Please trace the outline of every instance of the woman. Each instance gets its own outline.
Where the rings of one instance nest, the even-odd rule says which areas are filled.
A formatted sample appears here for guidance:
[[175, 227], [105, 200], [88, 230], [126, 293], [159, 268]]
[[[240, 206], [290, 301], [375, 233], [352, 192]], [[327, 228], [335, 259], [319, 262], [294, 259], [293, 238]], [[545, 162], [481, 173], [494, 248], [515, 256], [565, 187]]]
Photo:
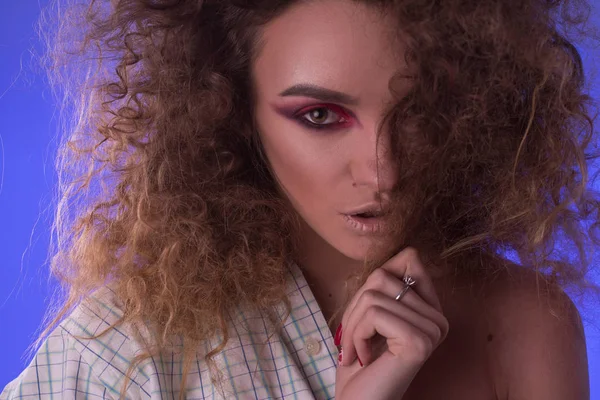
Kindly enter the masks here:
[[[0, 398], [151, 398], [442, 399], [589, 399], [585, 340], [577, 309], [562, 289], [571, 284], [584, 288], [587, 257], [596, 243], [581, 222], [591, 215], [598, 218], [598, 196], [585, 190], [587, 179], [586, 150], [594, 132], [578, 52], [557, 27], [575, 24], [573, 5], [533, 0], [434, 1], [268, 0], [116, 0], [95, 2], [66, 14], [53, 45], [54, 76], [81, 112], [61, 154], [63, 194], [56, 219], [58, 241], [52, 269], [68, 288], [68, 298], [49, 324], [30, 366], [6, 388]], [[560, 230], [581, 253], [577, 263], [552, 252]], [[513, 251], [521, 263], [509, 262], [500, 251]], [[62, 64], [64, 54], [78, 57], [79, 63]]]

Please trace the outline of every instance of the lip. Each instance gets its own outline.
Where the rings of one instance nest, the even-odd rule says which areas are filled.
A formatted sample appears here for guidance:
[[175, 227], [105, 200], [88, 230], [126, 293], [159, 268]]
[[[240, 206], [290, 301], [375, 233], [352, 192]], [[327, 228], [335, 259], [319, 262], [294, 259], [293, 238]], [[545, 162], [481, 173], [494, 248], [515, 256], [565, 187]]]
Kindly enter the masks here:
[[385, 223], [383, 217], [373, 217], [369, 218], [359, 217], [355, 215], [342, 214], [342, 215], [347, 226], [351, 229], [360, 233], [378, 233], [382, 232], [385, 228]]
[[382, 204], [378, 202], [370, 202], [354, 209], [342, 213], [345, 215], [352, 216], [358, 214], [369, 212], [379, 211], [383, 214], [387, 213], [387, 208], [386, 204]]

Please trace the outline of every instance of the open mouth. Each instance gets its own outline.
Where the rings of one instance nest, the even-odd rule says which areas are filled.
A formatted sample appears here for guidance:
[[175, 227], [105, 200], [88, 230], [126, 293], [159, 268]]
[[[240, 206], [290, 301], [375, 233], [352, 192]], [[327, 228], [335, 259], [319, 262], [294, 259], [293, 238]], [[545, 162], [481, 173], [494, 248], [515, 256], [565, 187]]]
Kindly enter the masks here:
[[353, 229], [365, 233], [374, 233], [383, 231], [385, 227], [385, 218], [384, 220], [385, 213], [376, 211], [369, 211], [365, 212], [351, 214], [346, 214], [345, 219], [348, 226]]
[[364, 212], [351, 215], [353, 217], [363, 218], [367, 219], [374, 218], [378, 218], [382, 216], [383, 216], [383, 212], [379, 211], [366, 211], [368, 212]]
[[372, 202], [372, 203], [363, 205], [352, 210], [349, 210], [342, 214], [347, 226], [353, 230], [360, 233], [373, 233], [385, 231], [387, 225], [386, 218], [389, 210], [387, 208], [385, 204], [383, 204]]

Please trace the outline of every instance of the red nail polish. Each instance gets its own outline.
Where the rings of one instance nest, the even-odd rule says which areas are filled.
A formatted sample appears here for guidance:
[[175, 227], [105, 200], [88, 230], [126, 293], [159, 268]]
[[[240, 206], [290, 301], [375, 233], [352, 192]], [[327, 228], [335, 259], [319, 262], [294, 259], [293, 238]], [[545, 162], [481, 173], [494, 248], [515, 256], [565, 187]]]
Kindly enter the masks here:
[[363, 367], [363, 364], [358, 356], [357, 357], [358, 361], [361, 367]]
[[341, 366], [342, 362], [343, 354], [343, 349], [340, 349], [338, 357], [338, 366]]
[[340, 323], [337, 328], [334, 339], [334, 343], [337, 347], [338, 346], [341, 344], [342, 328], [342, 324]]

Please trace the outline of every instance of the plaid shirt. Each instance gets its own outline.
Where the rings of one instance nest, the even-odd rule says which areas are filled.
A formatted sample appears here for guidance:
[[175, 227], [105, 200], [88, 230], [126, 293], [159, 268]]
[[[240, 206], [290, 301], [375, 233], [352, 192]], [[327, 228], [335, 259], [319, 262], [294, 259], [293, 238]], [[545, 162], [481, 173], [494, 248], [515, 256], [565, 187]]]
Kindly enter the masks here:
[[[267, 339], [265, 320], [259, 316], [239, 312], [235, 323], [230, 324], [230, 338], [225, 349], [214, 358], [229, 388], [228, 399], [333, 399], [335, 394], [335, 378], [338, 352], [325, 319], [300, 269], [292, 263], [287, 287], [292, 309], [283, 330]], [[122, 325], [95, 339], [83, 339], [76, 336], [91, 336], [105, 329], [121, 315], [122, 311], [111, 298], [112, 291], [103, 289], [96, 292], [92, 299], [99, 307], [80, 304], [45, 340], [28, 366], [18, 377], [6, 386], [0, 395], [0, 400], [19, 399], [118, 399], [127, 369], [133, 357], [142, 351], [142, 347]], [[134, 371], [126, 392], [127, 399], [176, 399], [181, 391], [182, 355], [174, 351], [143, 361]], [[204, 352], [198, 352], [187, 377], [185, 399], [219, 399], [223, 398], [211, 381], [212, 375], [201, 355], [216, 346], [218, 338], [206, 342]]]

